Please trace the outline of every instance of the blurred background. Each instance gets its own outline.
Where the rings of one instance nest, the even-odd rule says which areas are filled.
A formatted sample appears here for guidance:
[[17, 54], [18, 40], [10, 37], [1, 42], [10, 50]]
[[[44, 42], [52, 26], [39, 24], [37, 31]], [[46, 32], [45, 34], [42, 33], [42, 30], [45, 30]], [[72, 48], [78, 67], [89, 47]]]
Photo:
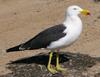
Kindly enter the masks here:
[[66, 10], [68, 6], [73, 5], [78, 5], [83, 8], [90, 10], [91, 14], [91, 16], [86, 16], [80, 15], [83, 22], [83, 28], [84, 26], [83, 32], [81, 35], [81, 36], [78, 41], [77, 41], [72, 45], [62, 50], [64, 52], [69, 52], [76, 53], [87, 54], [93, 57], [100, 57], [100, 2], [99, 2], [100, 0], [0, 0], [0, 73], [4, 73], [11, 72], [4, 67], [6, 67], [5, 64], [9, 62], [20, 58], [29, 56], [33, 56], [39, 53], [43, 52], [47, 53], [50, 51], [46, 50], [35, 50], [23, 52], [7, 53], [5, 51], [6, 49], [16, 45], [24, 42], [28, 40], [33, 37], [41, 31], [49, 27], [63, 22], [65, 13], [65, 9]]

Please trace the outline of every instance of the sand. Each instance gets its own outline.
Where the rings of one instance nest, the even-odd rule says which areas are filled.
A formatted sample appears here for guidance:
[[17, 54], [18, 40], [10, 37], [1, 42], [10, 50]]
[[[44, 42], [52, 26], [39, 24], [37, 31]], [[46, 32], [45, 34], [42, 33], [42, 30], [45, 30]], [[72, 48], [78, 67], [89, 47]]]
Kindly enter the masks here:
[[22, 58], [22, 57], [33, 56], [39, 53], [43, 52], [47, 52], [47, 50], [35, 50], [31, 51], [10, 53], [6, 53], [6, 49], [16, 45], [24, 42], [35, 36], [39, 32], [49, 27], [59, 23], [63, 22], [66, 8], [70, 5], [78, 5], [82, 7], [83, 8], [89, 9], [91, 13], [91, 16], [85, 16], [81, 15], [81, 19], [83, 20], [83, 25], [84, 29], [78, 41], [76, 42], [71, 46], [64, 49], [62, 51], [76, 53], [87, 54], [93, 57], [100, 57], [100, 11], [99, 6], [100, 8], [100, 3], [96, 3], [92, 1], [94, 0], [0, 0], [0, 74], [4, 74], [9, 72], [10, 71], [5, 69], [6, 65], [4, 64], [10, 63], [8, 62], [13, 61]]

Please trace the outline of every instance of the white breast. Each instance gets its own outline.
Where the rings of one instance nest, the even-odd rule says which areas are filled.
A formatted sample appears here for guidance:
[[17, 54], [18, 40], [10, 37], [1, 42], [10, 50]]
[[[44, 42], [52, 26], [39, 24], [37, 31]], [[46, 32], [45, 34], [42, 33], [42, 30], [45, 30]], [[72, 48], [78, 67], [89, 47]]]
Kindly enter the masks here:
[[[67, 19], [67, 22], [62, 23], [67, 27], [65, 31], [63, 32], [66, 33], [66, 36], [65, 36], [58, 40], [51, 43], [47, 48], [50, 49], [55, 49], [64, 47], [68, 46], [74, 42], [78, 39], [82, 31], [82, 23], [80, 19], [78, 17], [77, 19], [68, 21]], [[73, 22], [73, 23], [72, 24], [72, 22]]]

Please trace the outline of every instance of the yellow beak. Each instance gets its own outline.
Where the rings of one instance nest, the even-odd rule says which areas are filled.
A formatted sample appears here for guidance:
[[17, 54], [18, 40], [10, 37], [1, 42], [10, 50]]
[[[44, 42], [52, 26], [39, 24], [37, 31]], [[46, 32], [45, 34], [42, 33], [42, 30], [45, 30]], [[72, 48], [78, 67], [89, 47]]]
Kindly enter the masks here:
[[90, 14], [89, 10], [83, 9], [81, 12], [81, 14], [86, 15], [90, 15]]

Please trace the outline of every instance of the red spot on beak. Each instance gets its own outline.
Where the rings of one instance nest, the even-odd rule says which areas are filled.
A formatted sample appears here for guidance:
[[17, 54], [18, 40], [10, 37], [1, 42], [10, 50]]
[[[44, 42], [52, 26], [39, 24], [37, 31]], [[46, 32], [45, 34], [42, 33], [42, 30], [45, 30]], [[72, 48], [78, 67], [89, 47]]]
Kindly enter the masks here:
[[89, 11], [87, 14], [87, 15], [91, 15]]

